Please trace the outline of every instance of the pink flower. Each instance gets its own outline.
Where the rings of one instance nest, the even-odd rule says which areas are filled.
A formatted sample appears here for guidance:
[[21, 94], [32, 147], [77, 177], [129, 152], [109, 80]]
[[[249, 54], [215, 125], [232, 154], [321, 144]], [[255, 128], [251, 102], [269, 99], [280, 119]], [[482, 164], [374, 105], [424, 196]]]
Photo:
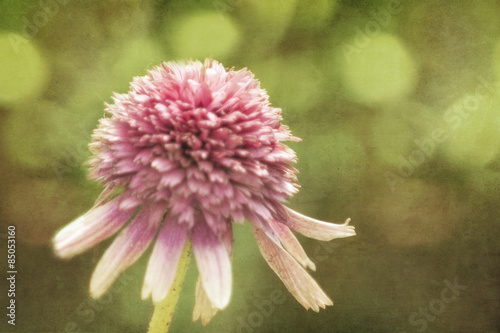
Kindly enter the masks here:
[[93, 134], [90, 146], [93, 156], [90, 161], [90, 177], [105, 185], [105, 189], [96, 203], [89, 211], [61, 230], [53, 240], [56, 254], [62, 258], [69, 258], [86, 250], [121, 230], [96, 267], [90, 283], [90, 294], [97, 298], [104, 294], [119, 275], [139, 258], [158, 235], [149, 261], [141, 296], [158, 302], [166, 297], [175, 276], [179, 259], [187, 240], [191, 241], [200, 277], [198, 281], [193, 319], [201, 318], [206, 324], [218, 309], [227, 307], [231, 293], [232, 221], [241, 224], [245, 219], [252, 224], [262, 255], [300, 304], [315, 311], [333, 303], [307, 272], [307, 267], [315, 271], [315, 265], [308, 257], [291, 230], [312, 238], [325, 241], [355, 235], [354, 227], [348, 226], [349, 220], [342, 224], [331, 224], [306, 217], [284, 206], [284, 201], [297, 192], [296, 171], [290, 164], [296, 161], [295, 153], [281, 142], [287, 140], [298, 140], [281, 123], [281, 110], [270, 105], [267, 94], [248, 70], [227, 70], [213, 59], [204, 62], [165, 63], [149, 72], [147, 76], [134, 78], [129, 94], [114, 94], [114, 104], [107, 105], [108, 117], [103, 118]]

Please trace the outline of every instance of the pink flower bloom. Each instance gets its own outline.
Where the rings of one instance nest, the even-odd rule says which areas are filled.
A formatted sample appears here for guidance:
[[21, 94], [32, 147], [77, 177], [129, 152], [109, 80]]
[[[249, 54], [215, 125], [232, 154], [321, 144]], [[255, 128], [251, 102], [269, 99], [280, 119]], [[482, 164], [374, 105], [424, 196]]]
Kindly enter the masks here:
[[296, 161], [295, 153], [281, 142], [287, 140], [298, 140], [281, 123], [281, 110], [270, 105], [267, 94], [248, 70], [227, 70], [213, 59], [204, 62], [165, 63], [149, 72], [147, 76], [134, 78], [129, 94], [114, 94], [114, 105], [107, 105], [108, 117], [103, 118], [93, 134], [90, 146], [93, 156], [90, 161], [90, 177], [105, 185], [105, 189], [92, 209], [58, 232], [53, 241], [56, 254], [63, 258], [69, 258], [86, 250], [121, 230], [98, 264], [91, 279], [90, 294], [97, 298], [104, 294], [119, 275], [142, 255], [157, 236], [149, 262], [142, 290], [142, 297], [158, 302], [165, 298], [175, 277], [178, 262], [187, 239], [191, 240], [199, 274], [193, 318], [208, 322], [217, 311], [227, 306], [231, 293], [232, 221], [241, 224], [245, 219], [252, 224], [257, 242], [265, 259], [300, 304], [315, 311], [333, 303], [307, 272], [307, 267], [315, 271], [315, 265], [308, 257], [291, 230], [322, 241], [355, 235], [354, 228], [347, 224], [331, 224], [306, 217], [284, 206], [284, 201], [297, 192], [296, 171], [290, 164]]

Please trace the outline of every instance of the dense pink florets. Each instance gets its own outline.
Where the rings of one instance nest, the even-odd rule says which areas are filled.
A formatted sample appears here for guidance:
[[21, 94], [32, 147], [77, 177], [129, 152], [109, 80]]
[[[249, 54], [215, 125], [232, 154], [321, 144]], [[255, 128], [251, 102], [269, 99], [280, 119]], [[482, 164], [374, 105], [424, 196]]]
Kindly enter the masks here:
[[[115, 103], [107, 108], [112, 117], [102, 119], [93, 136], [91, 147], [94, 156], [91, 161], [91, 176], [107, 185], [123, 186], [127, 199], [122, 202], [122, 209], [134, 208], [145, 202], [157, 201], [163, 203], [184, 222], [191, 223], [196, 209], [201, 210], [212, 229], [218, 229], [216, 216], [229, 217], [241, 222], [249, 211], [273, 210], [271, 206], [286, 199], [296, 191], [296, 170], [288, 164], [295, 161], [295, 153], [280, 142], [286, 140], [294, 140], [286, 126], [280, 124], [281, 110], [270, 105], [267, 93], [261, 88], [251, 72], [244, 69], [239, 71], [227, 70], [216, 61], [208, 60], [203, 64], [197, 61], [184, 64], [166, 63], [151, 70], [147, 76], [135, 78], [129, 94], [116, 94], [113, 99]], [[249, 203], [258, 207], [247, 207]]]
[[289, 164], [295, 162], [295, 153], [280, 142], [287, 140], [296, 140], [281, 123], [281, 110], [270, 106], [267, 94], [248, 70], [227, 70], [216, 61], [208, 60], [204, 62], [166, 63], [150, 71], [147, 76], [135, 78], [128, 94], [114, 95], [114, 103], [106, 108], [111, 115], [101, 120], [90, 145], [93, 156], [90, 161], [91, 177], [106, 186], [101, 196], [90, 210], [59, 231], [53, 239], [55, 254], [64, 259], [83, 252], [119, 232], [97, 265], [90, 283], [90, 294], [97, 298], [105, 293], [120, 274], [137, 260], [154, 243], [141, 293], [144, 299], [151, 297], [155, 303], [165, 299], [173, 283], [182, 252], [187, 243], [191, 243], [199, 274], [193, 318], [208, 323], [218, 310], [226, 307], [230, 300], [232, 284], [231, 261], [233, 245], [232, 221], [241, 222], [246, 218], [252, 225], [257, 243], [263, 256], [291, 293], [304, 307], [315, 311], [333, 304], [306, 270], [316, 268], [291, 230], [322, 241], [355, 235], [354, 228], [348, 225], [349, 219], [342, 225], [315, 220], [300, 214], [285, 206], [282, 202], [297, 191], [296, 170]]

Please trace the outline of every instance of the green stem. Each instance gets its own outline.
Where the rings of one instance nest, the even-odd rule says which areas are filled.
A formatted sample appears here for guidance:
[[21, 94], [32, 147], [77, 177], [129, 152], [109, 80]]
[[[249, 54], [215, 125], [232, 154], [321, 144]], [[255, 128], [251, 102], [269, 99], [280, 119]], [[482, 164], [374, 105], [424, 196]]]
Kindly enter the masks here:
[[167, 333], [171, 324], [176, 304], [178, 300], [184, 278], [190, 261], [191, 253], [191, 246], [189, 242], [184, 249], [178, 264], [177, 273], [171, 288], [166, 298], [155, 305], [154, 312], [149, 325], [148, 333]]

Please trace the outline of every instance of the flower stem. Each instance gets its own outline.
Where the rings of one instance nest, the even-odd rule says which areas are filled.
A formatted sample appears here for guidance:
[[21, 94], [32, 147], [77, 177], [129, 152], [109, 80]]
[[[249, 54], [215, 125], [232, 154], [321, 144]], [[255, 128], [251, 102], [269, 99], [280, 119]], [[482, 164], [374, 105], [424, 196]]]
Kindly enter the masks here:
[[191, 257], [191, 245], [189, 242], [185, 247], [179, 261], [177, 273], [171, 288], [166, 298], [155, 305], [154, 312], [149, 325], [148, 333], [167, 333], [170, 327], [176, 304], [178, 300], [182, 285]]

